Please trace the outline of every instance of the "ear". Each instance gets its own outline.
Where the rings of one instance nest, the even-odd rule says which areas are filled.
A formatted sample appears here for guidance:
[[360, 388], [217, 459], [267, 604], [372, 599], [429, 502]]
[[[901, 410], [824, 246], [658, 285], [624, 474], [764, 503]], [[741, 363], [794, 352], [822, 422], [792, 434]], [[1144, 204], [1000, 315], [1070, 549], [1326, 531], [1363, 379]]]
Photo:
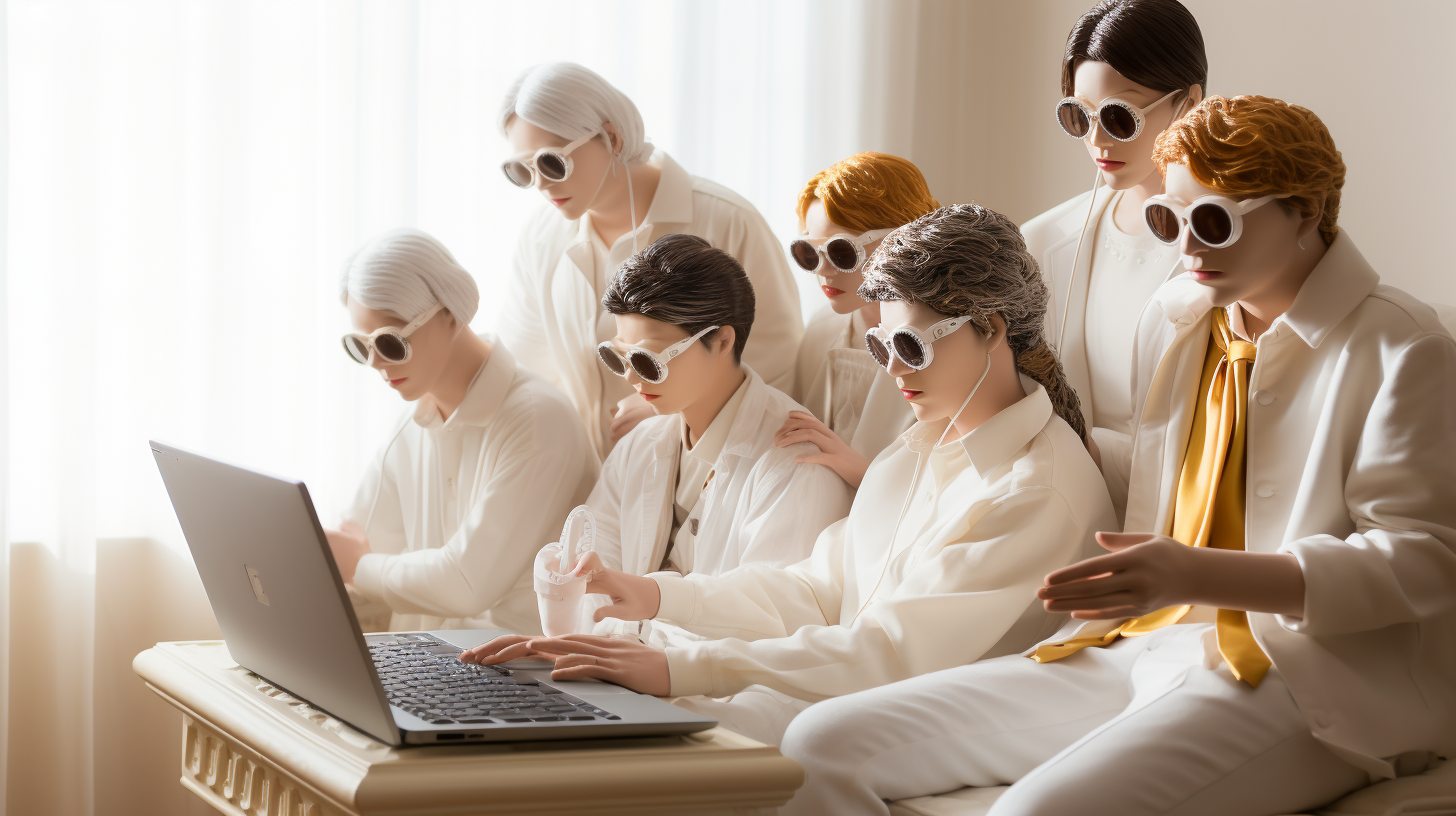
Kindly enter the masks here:
[[603, 127], [604, 131], [608, 134], [612, 155], [616, 157], [620, 155], [623, 145], [623, 141], [616, 129], [610, 122], [604, 122]]
[[713, 333], [712, 341], [713, 347], [713, 353], [719, 355], [727, 353], [731, 354], [732, 349], [736, 340], [736, 332], [732, 326], [722, 326]]
[[989, 341], [995, 341], [999, 338], [1004, 339], [1008, 329], [1006, 322], [999, 313], [994, 313], [990, 316], [991, 332], [985, 337]]
[[[1321, 221], [1322, 215], [1322, 207], [1312, 215], [1302, 219], [1297, 230], [1297, 237], [1301, 247], [1304, 247], [1306, 240], [1312, 235], [1316, 233]], [[1320, 240], [1323, 241], [1323, 236], [1319, 236]]]
[[1201, 84], [1193, 84], [1187, 90], [1185, 96], [1178, 108], [1174, 118], [1175, 120], [1190, 111], [1202, 101], [1204, 96]]

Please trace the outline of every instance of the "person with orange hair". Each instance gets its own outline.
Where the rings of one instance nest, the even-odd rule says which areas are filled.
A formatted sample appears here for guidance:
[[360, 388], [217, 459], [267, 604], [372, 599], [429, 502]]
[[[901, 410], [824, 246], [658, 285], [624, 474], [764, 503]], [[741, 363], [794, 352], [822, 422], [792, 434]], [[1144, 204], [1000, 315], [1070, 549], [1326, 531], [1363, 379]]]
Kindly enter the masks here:
[[[1125, 533], [1098, 533], [1104, 554], [1051, 573], [1039, 593], [1047, 610], [1072, 614], [1069, 626], [1032, 650], [821, 703], [791, 723], [782, 750], [806, 767], [808, 779], [789, 812], [888, 813], [883, 800], [1014, 782], [989, 811], [992, 816], [1289, 813], [1315, 809], [1375, 779], [1411, 775], [1456, 749], [1456, 501], [1456, 343], [1430, 307], [1381, 280], [1337, 221], [1346, 167], [1325, 125], [1308, 109], [1261, 96], [1209, 97], [1159, 137], [1154, 155], [1167, 187], [1143, 207], [1149, 230], [1179, 253], [1188, 272], [1159, 288], [1138, 329], [1137, 420]], [[1404, 799], [1399, 782], [1386, 795]]]
[[940, 207], [918, 168], [906, 159], [883, 153], [861, 151], [814, 175], [800, 192], [797, 209], [802, 236], [790, 244], [791, 256], [800, 270], [816, 275], [828, 302], [810, 320], [799, 348], [796, 371], [800, 402], [813, 413], [794, 412], [778, 433], [779, 446], [811, 441], [822, 451], [802, 460], [830, 467], [857, 489], [870, 462], [916, 421], [905, 395], [866, 349], [865, 333], [879, 324], [879, 304], [859, 296], [864, 265], [888, 232]]

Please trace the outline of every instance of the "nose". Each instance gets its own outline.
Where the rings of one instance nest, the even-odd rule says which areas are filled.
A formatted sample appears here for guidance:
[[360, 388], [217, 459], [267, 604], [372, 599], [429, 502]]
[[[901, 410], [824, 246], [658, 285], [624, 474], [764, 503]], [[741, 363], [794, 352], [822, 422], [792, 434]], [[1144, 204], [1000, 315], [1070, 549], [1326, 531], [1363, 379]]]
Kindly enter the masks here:
[[1180, 220], [1180, 238], [1179, 242], [1180, 254], [1189, 257], [1195, 256], [1207, 251], [1208, 247], [1195, 237], [1185, 218]]
[[1090, 129], [1087, 138], [1091, 145], [1101, 148], [1111, 147], [1118, 141], [1114, 139], [1103, 130], [1100, 125], [1100, 117], [1092, 116], [1090, 119]]
[[916, 370], [904, 363], [897, 355], [891, 354], [889, 363], [886, 367], [887, 372], [890, 376], [897, 377], [902, 377], [915, 372]]
[[369, 359], [368, 366], [377, 370], [383, 371], [388, 363], [371, 347], [369, 353]]

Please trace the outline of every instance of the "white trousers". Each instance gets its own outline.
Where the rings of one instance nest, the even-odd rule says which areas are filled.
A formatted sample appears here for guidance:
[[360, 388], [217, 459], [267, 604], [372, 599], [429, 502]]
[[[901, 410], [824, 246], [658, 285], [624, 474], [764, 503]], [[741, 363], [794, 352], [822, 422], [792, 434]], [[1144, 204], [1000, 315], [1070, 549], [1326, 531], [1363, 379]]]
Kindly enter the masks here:
[[720, 726], [757, 741], [776, 746], [780, 744], [791, 721], [812, 704], [766, 687], [755, 685], [729, 697], [717, 698], [697, 696], [675, 698], [670, 701], [676, 705], [718, 720]]
[[1212, 636], [1211, 624], [1182, 624], [1042, 665], [1019, 655], [996, 658], [821, 702], [792, 720], [781, 750], [806, 768], [806, 782], [782, 814], [889, 814], [885, 801], [941, 793], [967, 786], [1014, 785], [993, 805], [990, 816], [1163, 814], [1225, 816], [1291, 813], [1317, 807], [1370, 782], [1367, 773], [1342, 761], [1315, 739], [1276, 669], [1255, 689], [1235, 679], [1226, 665], [1207, 660], [1203, 635]]

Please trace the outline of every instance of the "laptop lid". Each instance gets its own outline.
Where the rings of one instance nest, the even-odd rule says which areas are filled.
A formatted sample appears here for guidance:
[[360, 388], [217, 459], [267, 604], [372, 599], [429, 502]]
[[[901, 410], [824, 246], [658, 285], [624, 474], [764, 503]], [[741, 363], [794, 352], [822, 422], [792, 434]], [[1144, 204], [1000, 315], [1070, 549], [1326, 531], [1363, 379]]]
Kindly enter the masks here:
[[386, 743], [398, 745], [404, 741], [391, 711], [306, 488], [302, 482], [266, 475], [153, 441], [150, 445], [232, 659], [275, 685]]

